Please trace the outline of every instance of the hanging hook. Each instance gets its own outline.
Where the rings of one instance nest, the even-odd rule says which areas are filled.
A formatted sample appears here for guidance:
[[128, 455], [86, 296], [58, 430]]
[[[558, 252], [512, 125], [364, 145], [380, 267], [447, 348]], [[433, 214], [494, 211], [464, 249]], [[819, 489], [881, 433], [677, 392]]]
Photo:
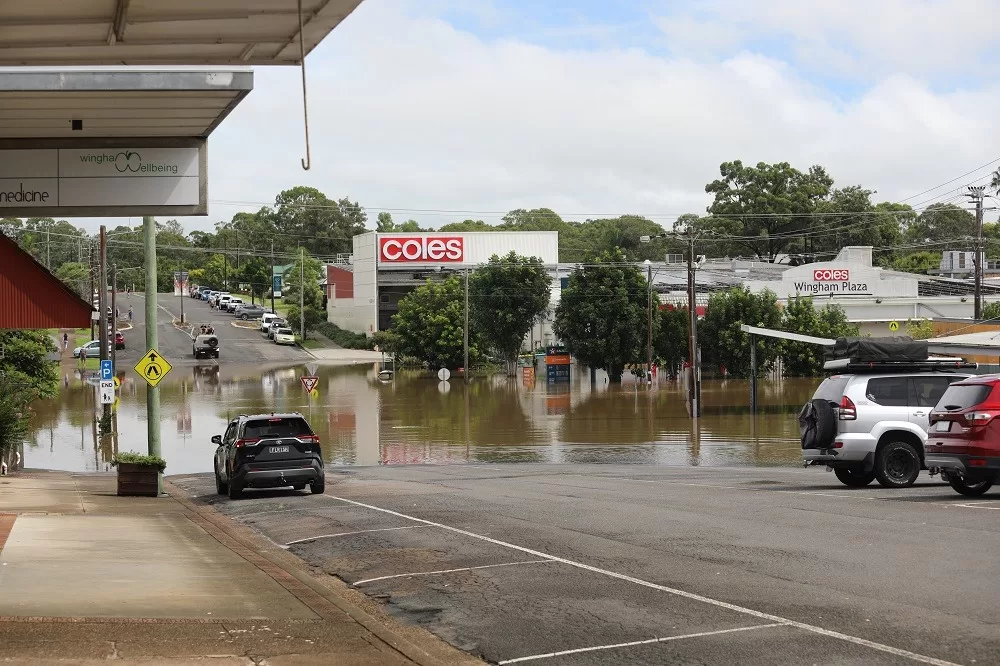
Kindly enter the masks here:
[[303, 26], [302, 5], [302, 0], [298, 0], [298, 7], [300, 58], [304, 122], [306, 157], [301, 162], [302, 168], [308, 171], [311, 167], [311, 157], [309, 131], [306, 70], [304, 44]]

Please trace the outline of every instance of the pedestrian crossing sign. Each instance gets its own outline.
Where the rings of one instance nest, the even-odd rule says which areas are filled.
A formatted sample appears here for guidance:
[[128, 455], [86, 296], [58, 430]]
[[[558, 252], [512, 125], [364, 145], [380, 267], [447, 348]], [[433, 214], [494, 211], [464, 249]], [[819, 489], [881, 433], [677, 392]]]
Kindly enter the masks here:
[[154, 349], [150, 349], [143, 356], [133, 369], [152, 387], [156, 387], [166, 374], [171, 370], [172, 366]]

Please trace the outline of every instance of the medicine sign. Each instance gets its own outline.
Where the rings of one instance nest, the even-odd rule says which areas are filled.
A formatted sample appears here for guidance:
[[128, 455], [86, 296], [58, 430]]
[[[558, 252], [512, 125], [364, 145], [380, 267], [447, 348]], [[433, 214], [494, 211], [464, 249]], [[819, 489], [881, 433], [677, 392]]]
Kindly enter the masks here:
[[106, 146], [0, 150], [0, 216], [64, 216], [150, 214], [207, 214], [204, 160], [206, 147], [203, 143], [186, 147]]

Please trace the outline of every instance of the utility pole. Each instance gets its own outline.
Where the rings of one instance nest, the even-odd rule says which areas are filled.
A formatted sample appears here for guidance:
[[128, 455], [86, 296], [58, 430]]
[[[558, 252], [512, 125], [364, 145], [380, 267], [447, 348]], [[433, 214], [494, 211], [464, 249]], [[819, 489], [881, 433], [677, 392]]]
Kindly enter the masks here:
[[652, 283], [652, 264], [647, 260], [647, 320], [647, 376], [651, 383], [652, 375], [652, 318], [653, 314]]
[[690, 229], [688, 235], [689, 246], [687, 266], [688, 270], [688, 303], [690, 320], [689, 325], [689, 356], [692, 374], [689, 388], [689, 392], [692, 418], [698, 418], [700, 414], [700, 365], [698, 355], [696, 288], [694, 258], [694, 244], [695, 238]]
[[969, 191], [967, 196], [971, 198], [976, 207], [976, 237], [974, 245], [974, 320], [979, 322], [982, 318], [982, 293], [983, 260], [984, 256], [982, 239], [983, 217], [983, 203], [986, 186], [967, 186]]
[[274, 244], [272, 239], [271, 244], [271, 262], [270, 260], [271, 267], [270, 288], [269, 286], [270, 293], [271, 309], [272, 313], [275, 312], [274, 293]]
[[[99, 298], [100, 320], [99, 336], [100, 344], [100, 360], [109, 360], [109, 328], [113, 323], [113, 318], [109, 323], [107, 315], [108, 308], [107, 303], [107, 241], [106, 226], [102, 224], [100, 228], [99, 275]], [[105, 417], [110, 416], [111, 405], [104, 404], [102, 409]]]
[[464, 357], [463, 364], [463, 372], [466, 383], [468, 383], [470, 373], [469, 366], [469, 270], [466, 266], [465, 270], [464, 291], [464, 325], [463, 348]]
[[224, 259], [224, 281], [223, 290], [228, 290], [228, 245], [227, 240], [224, 239], [224, 251], [223, 255]]
[[300, 341], [304, 342], [305, 338], [305, 333], [304, 322], [305, 318], [304, 309], [304, 247], [300, 247], [300, 283], [299, 287], [300, 295], [300, 308], [299, 312], [300, 320]]
[[[92, 243], [90, 243], [89, 276], [90, 274], [90, 292], [89, 297], [92, 304], [93, 304], [94, 295], [95, 277], [94, 248]], [[95, 337], [94, 330], [94, 320], [92, 319], [91, 323], [90, 338], [92, 341]], [[102, 316], [100, 312], [98, 312], [99, 316]]]
[[[153, 216], [144, 216], [143, 221], [145, 252], [145, 270], [146, 274], [145, 297], [146, 345], [148, 349], [158, 349], [157, 304], [157, 267], [156, 244], [156, 226]], [[147, 387], [147, 447], [149, 456], [160, 456], [160, 402], [159, 387]], [[158, 476], [158, 494], [163, 494], [162, 472]]]
[[46, 266], [51, 272], [51, 266], [50, 243], [50, 231], [47, 227], [46, 232]]
[[113, 369], [117, 373], [116, 354], [116, 345], [114, 339], [114, 332], [117, 328], [118, 317], [117, 300], [117, 271], [116, 264], [112, 264], [111, 279], [112, 286], [111, 305], [114, 319], [113, 320], [114, 324], [111, 332], [112, 338], [110, 347], [110, 351]]

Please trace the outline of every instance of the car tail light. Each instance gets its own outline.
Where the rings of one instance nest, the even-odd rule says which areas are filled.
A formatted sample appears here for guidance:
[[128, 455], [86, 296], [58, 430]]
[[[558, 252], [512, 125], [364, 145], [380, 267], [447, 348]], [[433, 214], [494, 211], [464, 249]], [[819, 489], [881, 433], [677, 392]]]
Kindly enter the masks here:
[[987, 425], [991, 420], [997, 416], [997, 412], [988, 411], [975, 411], [973, 412], [969, 412], [964, 415], [967, 421], [974, 427], [979, 427]]
[[314, 435], [301, 435], [298, 437], [300, 441], [318, 444], [320, 441], [318, 436]]
[[857, 416], [856, 406], [848, 396], [844, 395], [842, 398], [839, 409], [839, 420], [856, 420]]
[[986, 459], [978, 458], [969, 459], [969, 466], [986, 466], [988, 462]]
[[235, 441], [235, 448], [242, 448], [247, 445], [251, 445], [255, 444], [261, 440], [258, 438], [242, 438]]

